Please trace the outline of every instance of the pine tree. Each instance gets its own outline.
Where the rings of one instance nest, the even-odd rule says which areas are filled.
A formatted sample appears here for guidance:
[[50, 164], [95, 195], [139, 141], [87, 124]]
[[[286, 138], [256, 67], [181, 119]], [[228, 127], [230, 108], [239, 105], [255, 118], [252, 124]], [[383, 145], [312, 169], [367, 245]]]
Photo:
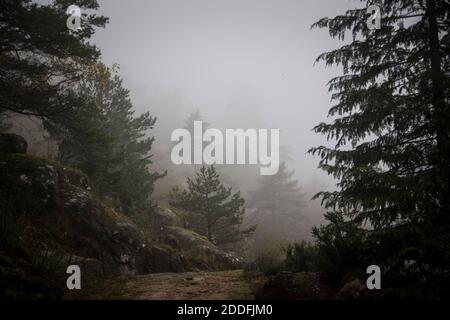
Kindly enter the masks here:
[[274, 175], [262, 177], [258, 187], [252, 194], [252, 199], [250, 203], [250, 207], [255, 209], [250, 218], [258, 226], [255, 232], [256, 242], [278, 239], [283, 239], [293, 241], [299, 241], [305, 238], [304, 232], [306, 219], [302, 214], [302, 208], [304, 205], [304, 196], [299, 185], [298, 180], [293, 179], [294, 171], [288, 171], [285, 162], [281, 162], [278, 173]]
[[195, 108], [189, 115], [186, 119], [185, 119], [183, 128], [187, 129], [191, 134], [192, 137], [194, 133], [194, 121], [202, 121], [203, 129], [204, 130], [206, 130], [209, 126], [210, 128], [210, 123], [204, 121], [199, 108]]
[[[77, 109], [84, 105], [84, 99], [75, 93], [72, 89], [82, 76], [83, 66], [95, 62], [100, 56], [99, 50], [87, 41], [93, 35], [95, 27], [102, 27], [107, 23], [107, 18], [93, 14], [92, 10], [99, 8], [96, 0], [57, 0], [45, 5], [34, 3], [30, 0], [1, 0], [0, 5], [0, 62], [1, 66], [0, 77], [0, 111], [8, 111], [28, 115], [33, 115], [50, 119], [53, 115]], [[84, 13], [80, 30], [74, 34], [66, 27], [66, 10], [68, 6], [73, 4], [79, 6]]]
[[[329, 116], [334, 118], [331, 123], [320, 123], [314, 130], [337, 142], [334, 147], [319, 146], [309, 151], [320, 156], [320, 168], [339, 180], [336, 191], [320, 193], [332, 225], [327, 229], [336, 227], [333, 221], [374, 229], [369, 238], [364, 241], [371, 246], [371, 256], [374, 263], [388, 267], [383, 270], [401, 270], [406, 260], [414, 261], [418, 269], [427, 275], [441, 273], [450, 268], [450, 119], [449, 106], [450, 36], [450, 6], [448, 1], [426, 0], [385, 0], [376, 2], [381, 8], [381, 30], [368, 30], [366, 23], [368, 16], [365, 8], [351, 10], [337, 17], [320, 19], [313, 27], [328, 28], [331, 37], [343, 40], [348, 30], [353, 34], [352, 40], [341, 48], [321, 54], [316, 61], [323, 61], [328, 65], [342, 65], [344, 74], [330, 80], [329, 87], [335, 104], [329, 111]], [[315, 229], [315, 235], [320, 237], [327, 228]], [[362, 1], [370, 6], [371, 1]]]
[[[199, 109], [200, 108], [195, 108], [189, 115], [186, 119], [185, 119], [183, 128], [188, 130], [190, 132], [192, 141], [191, 146], [191, 155], [193, 158], [194, 152], [194, 145], [193, 141], [194, 137], [194, 121], [202, 121], [202, 124], [203, 132], [210, 127], [210, 123], [204, 121]], [[208, 143], [202, 141], [202, 150], [207, 144]], [[197, 166], [198, 165], [194, 164], [191, 169], [197, 170]], [[188, 173], [193, 173], [190, 169]]]
[[244, 206], [245, 200], [240, 197], [240, 192], [232, 193], [232, 189], [226, 187], [222, 184], [214, 166], [202, 166], [199, 172], [197, 172], [194, 180], [187, 178], [188, 190], [182, 190], [175, 188], [172, 193], [169, 203], [176, 208], [182, 209], [188, 213], [190, 222], [194, 230], [206, 236], [211, 241], [217, 244], [223, 244], [236, 242], [242, 239], [242, 237], [251, 232], [252, 228], [245, 230], [240, 230], [241, 225], [244, 212]]
[[79, 168], [89, 176], [100, 195], [110, 197], [117, 202], [119, 207], [127, 214], [132, 209], [143, 209], [149, 202], [149, 198], [153, 190], [154, 182], [164, 175], [154, 172], [150, 172], [148, 167], [151, 163], [151, 149], [155, 138], [148, 136], [148, 131], [153, 128], [156, 119], [147, 112], [138, 116], [134, 116], [133, 106], [129, 96], [129, 90], [123, 87], [122, 80], [118, 74], [118, 65], [109, 68], [102, 64], [98, 63], [87, 68], [77, 90], [78, 94], [84, 96], [88, 102], [85, 106], [68, 117], [64, 114], [59, 116], [57, 122], [60, 126], [46, 124], [53, 136], [59, 141], [60, 161]]

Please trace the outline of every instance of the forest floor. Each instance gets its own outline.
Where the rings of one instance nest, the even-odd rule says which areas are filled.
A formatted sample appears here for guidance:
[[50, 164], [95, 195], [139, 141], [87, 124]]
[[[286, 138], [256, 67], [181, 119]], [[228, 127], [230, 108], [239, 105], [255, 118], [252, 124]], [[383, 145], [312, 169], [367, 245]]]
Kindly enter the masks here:
[[[122, 277], [111, 279], [96, 283], [81, 290], [82, 296], [71, 298], [94, 299], [122, 299], [145, 300], [252, 300], [256, 298], [255, 294], [261, 290], [268, 282], [268, 277], [259, 273], [251, 272], [245, 272], [241, 270], [234, 270], [230, 271], [206, 272], [170, 273], [161, 273], [145, 275]], [[334, 293], [333, 289], [317, 283], [317, 274], [311, 273], [298, 274], [303, 278], [314, 282], [313, 294], [302, 298], [319, 299], [330, 299]]]

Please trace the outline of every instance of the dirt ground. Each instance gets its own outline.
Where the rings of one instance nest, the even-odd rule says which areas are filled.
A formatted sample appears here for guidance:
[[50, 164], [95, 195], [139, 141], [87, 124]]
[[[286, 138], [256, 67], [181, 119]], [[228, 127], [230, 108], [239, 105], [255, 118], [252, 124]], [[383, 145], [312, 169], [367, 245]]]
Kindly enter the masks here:
[[90, 284], [84, 287], [74, 295], [64, 297], [68, 299], [94, 299], [107, 300], [111, 299], [152, 300], [242, 300], [265, 299], [332, 299], [336, 291], [321, 281], [318, 273], [305, 273], [291, 274], [297, 281], [284, 282], [255, 272], [245, 272], [241, 270], [233, 270], [231, 271], [172, 273], [160, 273], [136, 276], [120, 277]]
[[231, 271], [207, 272], [169, 273], [161, 273], [138, 276], [125, 277], [121, 277], [94, 284], [86, 289], [81, 297], [74, 298], [95, 299], [122, 299], [145, 300], [159, 300], [157, 299], [172, 300], [182, 299], [189, 300], [214, 300], [218, 299], [233, 300], [254, 299], [254, 292], [264, 281], [264, 277], [257, 274], [251, 274], [245, 273], [241, 270], [235, 270]]

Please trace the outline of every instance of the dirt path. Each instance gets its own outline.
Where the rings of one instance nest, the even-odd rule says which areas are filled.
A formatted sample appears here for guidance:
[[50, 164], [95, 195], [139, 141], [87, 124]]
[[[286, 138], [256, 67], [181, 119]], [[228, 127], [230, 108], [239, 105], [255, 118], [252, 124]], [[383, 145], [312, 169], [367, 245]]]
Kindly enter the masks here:
[[256, 298], [261, 299], [284, 299], [288, 300], [295, 299], [306, 300], [313, 299], [324, 300], [333, 299], [336, 295], [336, 289], [327, 285], [321, 278], [320, 274], [313, 272], [289, 273], [284, 272], [273, 276], [265, 276], [260, 273], [252, 272], [245, 272], [241, 270], [231, 270], [233, 271], [172, 273], [160, 273], [136, 276], [122, 277], [101, 281], [87, 285], [74, 296], [66, 296], [67, 299], [95, 299], [106, 300], [110, 299], [155, 300], [252, 300]]
[[253, 295], [256, 288], [264, 281], [264, 276], [247, 274], [240, 270], [234, 270], [232, 271], [208, 272], [164, 273], [127, 277], [121, 277], [99, 283], [92, 287], [86, 289], [84, 298], [93, 299], [168, 299], [204, 300], [221, 299], [227, 300], [254, 299]]

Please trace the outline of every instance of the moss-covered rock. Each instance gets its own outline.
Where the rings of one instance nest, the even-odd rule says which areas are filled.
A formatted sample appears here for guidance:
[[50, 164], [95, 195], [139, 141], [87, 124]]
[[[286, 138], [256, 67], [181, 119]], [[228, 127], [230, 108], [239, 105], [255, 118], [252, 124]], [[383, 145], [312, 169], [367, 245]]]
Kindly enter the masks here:
[[[198, 269], [209, 270], [221, 270], [236, 267], [238, 261], [235, 257], [222, 251], [198, 234], [180, 227], [175, 217], [170, 214], [160, 214], [161, 218], [158, 227], [162, 235], [159, 242], [148, 242], [143, 233], [129, 217], [118, 212], [95, 196], [88, 178], [81, 172], [58, 164], [52, 161], [25, 154], [1, 153], [0, 159], [0, 249], [15, 253], [10, 257], [12, 262], [1, 265], [0, 296], [12, 297], [20, 296], [21, 288], [36, 288], [29, 292], [36, 292], [36, 297], [47, 296], [53, 297], [65, 290], [66, 269], [69, 264], [78, 264], [81, 268], [83, 281], [89, 282], [99, 278], [123, 275], [132, 275], [156, 272], [178, 272]], [[38, 275], [36, 281], [27, 279], [27, 273]], [[24, 261], [27, 267], [18, 267], [14, 261]], [[19, 285], [22, 280], [28, 285], [23, 286]], [[43, 284], [42, 290], [35, 289]]]
[[[150, 263], [152, 252], [148, 247], [140, 230], [127, 218], [105, 205], [92, 194], [90, 184], [86, 176], [79, 171], [64, 167], [50, 161], [23, 154], [1, 154], [0, 159], [0, 177], [1, 231], [2, 229], [0, 248], [14, 248], [15, 252], [20, 252], [22, 258], [32, 266], [46, 270], [48, 277], [57, 279], [58, 287], [65, 287], [65, 270], [69, 264], [79, 264], [82, 268], [82, 273], [85, 280], [101, 277], [149, 273], [157, 263]], [[14, 266], [9, 265], [10, 271], [14, 273]], [[9, 289], [3, 288], [4, 294]]]
[[155, 226], [175, 226], [182, 227], [185, 225], [184, 224], [182, 220], [177, 214], [170, 209], [168, 208], [157, 207], [153, 209], [152, 216], [152, 224]]
[[209, 241], [204, 237], [193, 231], [178, 227], [172, 226], [164, 228], [164, 240], [173, 248], [182, 253], [187, 262], [192, 269], [205, 270], [226, 270], [241, 268], [241, 259], [230, 253], [223, 251]]

